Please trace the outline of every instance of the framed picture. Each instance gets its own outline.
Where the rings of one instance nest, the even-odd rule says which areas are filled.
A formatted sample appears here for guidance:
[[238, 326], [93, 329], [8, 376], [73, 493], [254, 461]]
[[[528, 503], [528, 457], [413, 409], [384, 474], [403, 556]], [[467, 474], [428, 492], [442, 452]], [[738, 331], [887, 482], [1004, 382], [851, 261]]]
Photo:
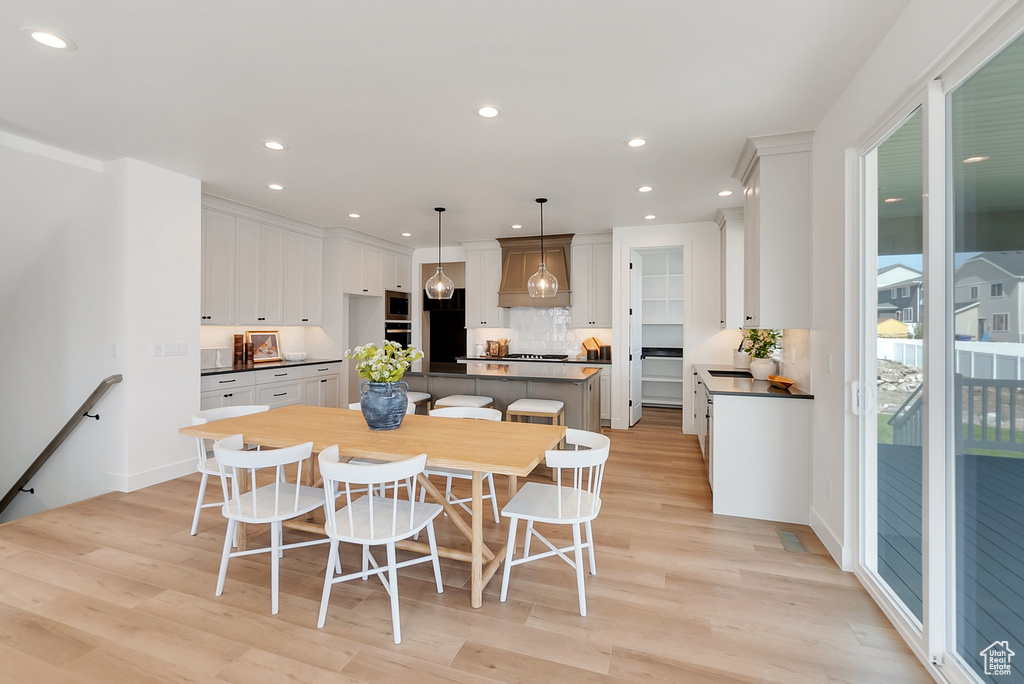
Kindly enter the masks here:
[[281, 361], [282, 357], [278, 331], [246, 331], [246, 341], [253, 343], [253, 362], [257, 363], [275, 361]]

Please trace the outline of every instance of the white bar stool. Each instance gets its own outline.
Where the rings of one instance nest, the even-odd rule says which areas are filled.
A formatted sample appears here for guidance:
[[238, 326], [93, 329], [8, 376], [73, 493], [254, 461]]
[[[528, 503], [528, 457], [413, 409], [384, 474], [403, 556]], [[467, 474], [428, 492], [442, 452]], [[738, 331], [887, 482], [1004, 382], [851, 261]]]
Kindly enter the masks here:
[[[523, 422], [522, 418], [545, 418], [550, 419], [552, 425], [565, 425], [564, 403], [563, 401], [523, 398], [510, 403], [506, 411], [506, 420], [510, 422]], [[510, 478], [510, 494], [516, 483]], [[556, 474], [552, 467], [551, 474], [553, 482]], [[564, 445], [564, 441], [560, 446]]]
[[431, 408], [431, 394], [426, 392], [410, 391], [406, 393], [410, 404], [416, 407], [420, 406], [421, 404], [425, 404], [425, 410], [429, 412]]
[[493, 407], [494, 401], [492, 397], [473, 395], [465, 395], [457, 394], [440, 398], [433, 403], [435, 408], [455, 407], [472, 408], [488, 408]]

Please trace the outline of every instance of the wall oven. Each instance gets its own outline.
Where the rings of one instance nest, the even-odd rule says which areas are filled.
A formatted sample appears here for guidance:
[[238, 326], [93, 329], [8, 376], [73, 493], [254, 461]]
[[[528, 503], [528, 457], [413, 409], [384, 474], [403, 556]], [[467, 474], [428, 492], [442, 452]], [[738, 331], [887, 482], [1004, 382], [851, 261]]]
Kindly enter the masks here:
[[412, 334], [411, 327], [411, 322], [407, 322], [385, 321], [385, 340], [400, 343], [404, 348], [410, 346]]
[[385, 320], [390, 321], [408, 321], [411, 319], [410, 296], [408, 292], [385, 291]]

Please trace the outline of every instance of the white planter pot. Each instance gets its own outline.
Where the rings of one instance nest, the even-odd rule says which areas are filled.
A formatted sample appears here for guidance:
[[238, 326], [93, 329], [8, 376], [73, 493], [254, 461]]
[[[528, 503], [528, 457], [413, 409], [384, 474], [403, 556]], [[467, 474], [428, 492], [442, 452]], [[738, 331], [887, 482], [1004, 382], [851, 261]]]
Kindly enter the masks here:
[[755, 380], [766, 380], [768, 376], [774, 374], [776, 369], [775, 362], [769, 359], [753, 358], [750, 363], [750, 372]]

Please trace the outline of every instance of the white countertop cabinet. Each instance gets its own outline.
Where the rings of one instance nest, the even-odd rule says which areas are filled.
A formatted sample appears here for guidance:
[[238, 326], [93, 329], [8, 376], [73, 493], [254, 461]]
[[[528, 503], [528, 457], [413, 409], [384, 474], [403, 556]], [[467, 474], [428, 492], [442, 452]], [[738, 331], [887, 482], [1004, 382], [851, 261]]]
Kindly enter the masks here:
[[498, 306], [498, 291], [501, 280], [502, 261], [500, 249], [490, 249], [466, 250], [466, 310], [465, 323], [467, 328], [496, 327], [508, 327], [509, 309]]
[[573, 326], [577, 328], [610, 328], [612, 316], [611, 308], [612, 296], [611, 287], [612, 243], [584, 244], [573, 243], [572, 247], [571, 277]]
[[811, 328], [810, 278], [811, 244], [811, 143], [813, 131], [749, 138], [733, 174], [744, 186], [744, 274], [743, 325], [747, 328]]

